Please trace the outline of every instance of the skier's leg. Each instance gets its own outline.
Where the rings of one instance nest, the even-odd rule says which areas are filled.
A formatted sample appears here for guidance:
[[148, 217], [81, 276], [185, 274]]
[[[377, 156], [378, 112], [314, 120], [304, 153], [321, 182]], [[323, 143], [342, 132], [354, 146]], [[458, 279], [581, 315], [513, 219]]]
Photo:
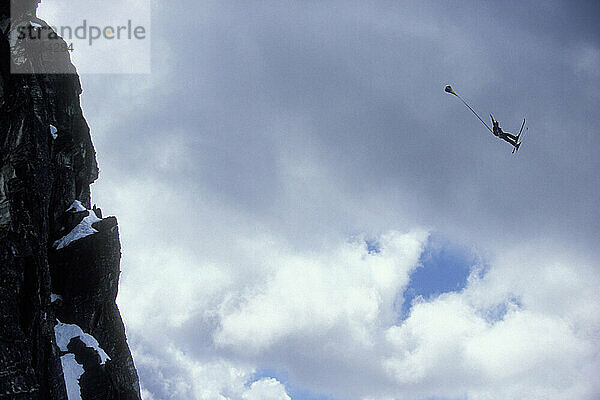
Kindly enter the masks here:
[[505, 135], [500, 136], [501, 138], [509, 143], [514, 146], [518, 145], [517, 144], [516, 139], [516, 136], [514, 140], [513, 138], [508, 136], [509, 135], [503, 134]]
[[504, 132], [505, 135], [512, 139], [516, 141], [518, 138], [518, 136], [512, 134], [507, 132]]

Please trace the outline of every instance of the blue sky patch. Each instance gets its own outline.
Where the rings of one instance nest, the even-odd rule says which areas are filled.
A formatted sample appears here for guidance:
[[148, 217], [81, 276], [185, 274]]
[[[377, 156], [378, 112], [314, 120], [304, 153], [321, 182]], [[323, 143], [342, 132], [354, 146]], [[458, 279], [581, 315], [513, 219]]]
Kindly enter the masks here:
[[411, 303], [416, 297], [421, 296], [425, 299], [432, 299], [443, 293], [462, 290], [466, 286], [467, 280], [473, 266], [479, 262], [473, 251], [462, 246], [452, 243], [444, 237], [434, 234], [430, 238], [420, 258], [420, 266], [413, 272], [408, 286], [404, 294], [404, 302], [402, 306], [401, 319], [406, 318], [410, 309]]
[[366, 239], [365, 242], [367, 249], [370, 254], [377, 254], [381, 251], [379, 242], [377, 240], [373, 239]]
[[508, 298], [504, 303], [498, 304], [486, 310], [483, 316], [488, 323], [494, 323], [503, 320], [506, 314], [509, 310], [509, 306], [514, 307], [521, 308], [522, 304], [519, 298], [515, 297]]

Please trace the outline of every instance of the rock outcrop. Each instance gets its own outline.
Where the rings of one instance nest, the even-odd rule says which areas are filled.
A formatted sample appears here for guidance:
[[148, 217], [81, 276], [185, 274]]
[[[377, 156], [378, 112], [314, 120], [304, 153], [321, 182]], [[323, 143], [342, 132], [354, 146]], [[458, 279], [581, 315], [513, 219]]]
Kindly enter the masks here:
[[[34, 16], [38, 0], [20, 0], [11, 17], [9, 0], [0, 0], [0, 399], [65, 399], [69, 398], [96, 399], [140, 399], [138, 378], [126, 340], [124, 327], [115, 302], [120, 270], [120, 246], [117, 221], [114, 217], [102, 218], [101, 211], [91, 204], [90, 185], [98, 178], [98, 168], [88, 126], [82, 114], [79, 99], [82, 90], [68, 52], [53, 52], [49, 57], [39, 57], [34, 47], [43, 45], [44, 38], [33, 43], [11, 39], [11, 31], [22, 25], [49, 26]], [[69, 71], [73, 73], [50, 74], [54, 71]]]

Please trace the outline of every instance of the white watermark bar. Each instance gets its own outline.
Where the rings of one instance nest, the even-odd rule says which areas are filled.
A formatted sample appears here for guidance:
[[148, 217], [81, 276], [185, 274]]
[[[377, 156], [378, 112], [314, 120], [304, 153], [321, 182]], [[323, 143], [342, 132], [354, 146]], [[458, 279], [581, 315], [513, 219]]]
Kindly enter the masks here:
[[24, 13], [20, 10], [11, 9], [12, 23], [9, 34], [11, 49], [11, 72], [16, 73], [76, 73], [67, 57], [70, 58], [78, 73], [142, 74], [151, 72], [151, 0], [44, 0], [37, 9]]

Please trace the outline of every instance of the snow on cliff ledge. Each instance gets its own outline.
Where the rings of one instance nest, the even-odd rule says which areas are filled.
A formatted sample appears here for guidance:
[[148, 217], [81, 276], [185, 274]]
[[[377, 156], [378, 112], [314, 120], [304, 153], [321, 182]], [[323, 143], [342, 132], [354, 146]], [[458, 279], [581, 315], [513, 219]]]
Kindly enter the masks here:
[[53, 247], [58, 250], [68, 246], [70, 244], [75, 241], [91, 235], [98, 232], [97, 230], [92, 227], [93, 224], [101, 221], [94, 212], [86, 209], [80, 201], [76, 200], [65, 212], [78, 212], [87, 211], [88, 215], [66, 235], [60, 239], [54, 242]]
[[[57, 320], [57, 324], [54, 328], [55, 336], [57, 345], [62, 352], [68, 352], [67, 346], [72, 338], [79, 337], [84, 343], [88, 347], [94, 348], [98, 353], [101, 359], [101, 365], [111, 358], [100, 346], [97, 340], [92, 335], [85, 333], [77, 324], [66, 324]], [[74, 354], [68, 353], [61, 356], [61, 362], [67, 393], [68, 400], [82, 400], [80, 390], [79, 380], [84, 372], [83, 366], [76, 361]]]

